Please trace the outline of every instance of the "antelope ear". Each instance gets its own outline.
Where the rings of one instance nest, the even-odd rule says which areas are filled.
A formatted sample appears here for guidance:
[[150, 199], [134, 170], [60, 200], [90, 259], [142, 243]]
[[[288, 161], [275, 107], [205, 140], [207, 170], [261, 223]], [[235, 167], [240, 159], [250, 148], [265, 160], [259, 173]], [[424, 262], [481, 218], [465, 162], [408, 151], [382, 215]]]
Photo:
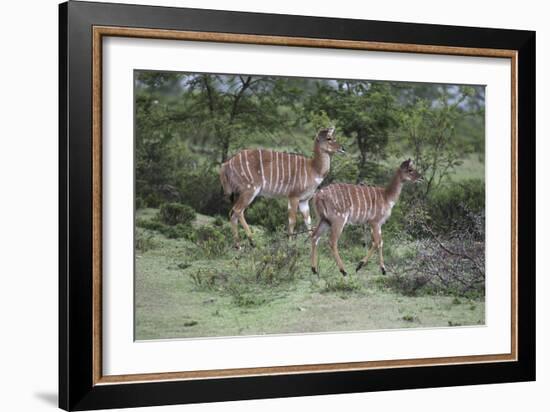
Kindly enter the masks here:
[[409, 159], [405, 161], [401, 164], [400, 168], [401, 167], [403, 169], [407, 169], [409, 167], [411, 160]]
[[328, 134], [329, 130], [325, 128], [323, 128], [318, 131], [316, 138], [318, 141], [322, 141], [326, 139]]

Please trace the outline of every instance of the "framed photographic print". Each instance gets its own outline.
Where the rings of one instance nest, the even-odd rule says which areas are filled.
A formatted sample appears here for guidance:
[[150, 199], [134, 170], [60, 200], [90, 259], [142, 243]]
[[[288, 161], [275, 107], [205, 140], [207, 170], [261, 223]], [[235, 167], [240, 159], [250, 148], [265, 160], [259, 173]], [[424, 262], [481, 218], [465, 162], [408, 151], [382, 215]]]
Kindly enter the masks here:
[[60, 408], [78, 410], [535, 380], [535, 268], [534, 264], [535, 32], [82, 2], [60, 4]]

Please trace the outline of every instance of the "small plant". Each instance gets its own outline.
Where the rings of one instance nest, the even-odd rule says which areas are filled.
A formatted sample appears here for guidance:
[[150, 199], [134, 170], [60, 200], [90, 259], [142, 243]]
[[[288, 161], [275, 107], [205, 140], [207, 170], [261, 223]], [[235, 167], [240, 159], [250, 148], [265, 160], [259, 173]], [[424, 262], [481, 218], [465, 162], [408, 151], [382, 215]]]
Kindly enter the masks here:
[[222, 216], [217, 215], [214, 220], [212, 224], [217, 227], [223, 227], [225, 225], [225, 221], [220, 217]]
[[192, 227], [188, 225], [178, 224], [174, 226], [170, 226], [163, 223], [156, 219], [149, 220], [143, 219], [136, 219], [136, 227], [158, 232], [170, 239], [177, 239], [181, 238], [192, 239], [193, 235], [193, 231]]
[[196, 214], [193, 208], [187, 205], [176, 203], [166, 203], [161, 205], [159, 213], [159, 221], [167, 225], [174, 226], [178, 224], [189, 224], [196, 218]]
[[136, 250], [142, 253], [152, 249], [156, 247], [156, 244], [153, 237], [152, 233], [146, 233], [142, 231], [136, 231], [135, 246]]
[[346, 278], [340, 276], [333, 279], [327, 279], [326, 284], [321, 292], [357, 292], [362, 290], [362, 286], [359, 281], [356, 277], [352, 277]]
[[229, 278], [227, 274], [223, 272], [219, 272], [212, 270], [197, 269], [199, 270], [189, 273], [190, 278], [197, 289], [202, 290], [210, 290], [215, 287], [223, 291], [223, 286], [227, 284]]
[[285, 239], [275, 239], [264, 248], [255, 250], [252, 255], [256, 282], [276, 283], [280, 283], [284, 281], [290, 281], [294, 280], [298, 269], [298, 265], [302, 256], [302, 250]]
[[219, 228], [212, 226], [205, 225], [198, 228], [194, 231], [194, 241], [199, 245], [206, 256], [211, 257], [221, 255], [225, 253], [230, 241], [227, 236]]
[[413, 315], [407, 314], [402, 317], [403, 320], [409, 322], [413, 322], [415, 321], [415, 317]]
[[[288, 220], [287, 208], [285, 202], [278, 200], [266, 200], [265, 198], [256, 199], [256, 200], [247, 211], [247, 219], [250, 224], [259, 225], [271, 233], [275, 232], [281, 227], [286, 227]], [[299, 231], [298, 225], [296, 226]]]

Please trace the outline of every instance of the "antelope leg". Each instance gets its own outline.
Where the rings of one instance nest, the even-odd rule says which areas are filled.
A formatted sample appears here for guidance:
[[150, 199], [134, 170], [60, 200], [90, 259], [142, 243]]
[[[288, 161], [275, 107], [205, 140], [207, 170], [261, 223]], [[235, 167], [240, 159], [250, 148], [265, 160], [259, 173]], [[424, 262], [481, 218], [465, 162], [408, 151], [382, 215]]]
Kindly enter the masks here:
[[288, 218], [289, 222], [288, 231], [289, 238], [291, 238], [294, 233], [295, 223], [296, 225], [296, 219], [298, 204], [298, 198], [290, 197], [288, 203]]
[[312, 241], [311, 260], [311, 266], [312, 272], [318, 275], [318, 264], [317, 249], [320, 238], [324, 232], [328, 229], [329, 225], [326, 221], [322, 220], [312, 234], [311, 243]]
[[344, 225], [344, 221], [337, 220], [339, 221], [332, 222], [331, 228], [330, 245], [333, 255], [336, 261], [340, 271], [344, 277], [347, 275], [343, 262], [339, 254], [338, 247], [338, 241], [343, 229]]
[[300, 212], [301, 212], [304, 219], [304, 222], [306, 226], [309, 233], [311, 234], [312, 232], [311, 221], [309, 205], [309, 201], [307, 200], [303, 200], [299, 202], [299, 206]]

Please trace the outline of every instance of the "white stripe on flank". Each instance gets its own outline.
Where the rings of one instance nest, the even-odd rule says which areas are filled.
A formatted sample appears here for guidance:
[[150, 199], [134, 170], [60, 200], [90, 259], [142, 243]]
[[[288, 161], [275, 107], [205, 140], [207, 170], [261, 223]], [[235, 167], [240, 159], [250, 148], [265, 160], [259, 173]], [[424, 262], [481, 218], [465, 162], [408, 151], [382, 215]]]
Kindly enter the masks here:
[[373, 188], [374, 196], [374, 207], [373, 218], [376, 218], [377, 206], [377, 197], [376, 190], [377, 189]]
[[[238, 179], [238, 185], [240, 186], [242, 184], [243, 180], [239, 173], [237, 172], [235, 164], [234, 164], [236, 156], [233, 156], [229, 161], [229, 166], [233, 173], [232, 176], [236, 176]], [[237, 183], [236, 181], [235, 183]]]
[[242, 163], [242, 151], [240, 151], [239, 154], [239, 159], [241, 172], [241, 176], [242, 176], [244, 181], [247, 181], [246, 176]]
[[247, 171], [250, 178], [251, 183], [254, 184], [254, 179], [251, 172], [249, 167], [249, 163], [247, 155], [247, 151], [245, 149], [244, 153], [245, 157], [245, 162]]
[[272, 191], [273, 173], [273, 152], [271, 149], [270, 154], [270, 172], [269, 189], [270, 194]]
[[369, 201], [367, 207], [367, 212], [368, 212], [367, 216], [367, 220], [370, 220], [371, 204], [372, 203], [370, 199], [370, 187], [366, 186], [368, 187], [365, 187], [365, 192], [369, 198]]
[[275, 190], [278, 194], [281, 190], [281, 175], [282, 169], [280, 173], [279, 170], [281, 167], [281, 159], [280, 154], [279, 152], [275, 152], [277, 153], [277, 179], [275, 182]]
[[284, 189], [285, 175], [285, 171], [284, 158], [285, 153], [281, 153], [281, 169], [282, 173], [281, 182], [281, 186], [280, 188], [283, 194], [284, 194]]
[[289, 193], [290, 183], [292, 177], [291, 166], [291, 155], [289, 154], [287, 154], [288, 167], [289, 175], [288, 181], [287, 188], [286, 192]]
[[358, 189], [360, 192], [363, 199], [362, 210], [362, 221], [366, 221], [367, 215], [366, 217], [367, 207], [367, 203], [365, 195], [365, 191], [363, 187], [358, 187]]
[[277, 187], [279, 179], [279, 175], [278, 158], [278, 152], [275, 152], [275, 159], [276, 173], [275, 184], [273, 189], [273, 193], [276, 194], [277, 192]]
[[307, 165], [307, 161], [304, 157], [304, 177], [305, 175], [304, 182], [304, 189], [305, 191], [308, 185], [308, 180]]
[[[302, 191], [304, 190], [302, 183], [302, 176], [301, 167], [297, 167], [297, 172], [299, 169], [299, 190]], [[300, 158], [299, 160], [300, 166], [303, 159], [305, 163], [305, 158]]]
[[357, 192], [357, 189], [355, 185], [351, 187], [351, 191], [353, 195], [353, 201], [355, 206], [356, 216], [355, 218], [359, 221], [360, 219], [360, 211], [361, 213], [360, 203]]
[[337, 187], [337, 191], [336, 192], [338, 197], [342, 204], [342, 212], [345, 212], [347, 208], [347, 204], [346, 204], [344, 196], [342, 190], [342, 186], [340, 183]]
[[284, 164], [282, 158], [283, 158], [282, 153], [278, 153], [277, 155], [278, 161], [278, 168], [280, 168], [280, 175], [278, 180], [278, 184], [277, 191], [279, 194], [282, 190], [282, 186], [284, 170]]
[[334, 199], [333, 200], [333, 204], [335, 204], [339, 210], [340, 206], [340, 205], [336, 195], [335, 194], [334, 186], [332, 185], [328, 186], [328, 188], [330, 194], [330, 198]]
[[280, 180], [280, 188], [281, 194], [284, 194], [285, 192], [285, 160], [284, 162], [285, 157], [285, 153], [283, 152], [281, 152], [281, 166], [282, 176]]
[[264, 171], [262, 155], [262, 149], [258, 150], [260, 167], [261, 173], [261, 178], [262, 182], [261, 186], [263, 190], [265, 183]]
[[355, 214], [355, 219], [359, 220], [360, 218], [360, 210], [361, 212], [360, 203], [358, 196], [356, 186], [351, 186], [352, 200], [354, 204], [354, 207], [356, 215]]
[[294, 157], [295, 161], [294, 173], [294, 177], [292, 185], [292, 190], [295, 191], [296, 191], [296, 181], [297, 177], [298, 163], [298, 156], [295, 155]]
[[371, 191], [371, 187], [367, 187], [367, 193], [369, 197], [369, 206], [368, 213], [369, 211], [368, 219], [370, 220], [372, 217], [373, 204], [372, 200]]
[[346, 185], [347, 190], [350, 200], [351, 220], [353, 221], [355, 218], [355, 211], [356, 207], [352, 194], [352, 187], [349, 186], [351, 185]]

